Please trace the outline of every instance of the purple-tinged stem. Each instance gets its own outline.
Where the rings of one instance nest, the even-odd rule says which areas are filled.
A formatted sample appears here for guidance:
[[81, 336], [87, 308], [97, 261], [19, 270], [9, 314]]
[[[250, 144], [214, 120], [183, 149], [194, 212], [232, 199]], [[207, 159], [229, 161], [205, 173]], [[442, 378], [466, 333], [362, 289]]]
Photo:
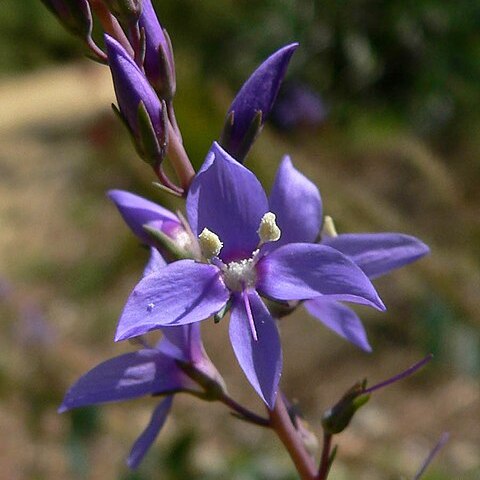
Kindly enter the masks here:
[[106, 64], [108, 63], [108, 59], [106, 53], [102, 50], [98, 46], [94, 41], [91, 36], [89, 36], [86, 42], [86, 43], [88, 47], [95, 57], [97, 57], [98, 61], [102, 62], [102, 63]]
[[433, 358], [433, 354], [430, 353], [424, 358], [420, 361], [416, 363], [401, 373], [395, 376], [366, 389], [361, 393], [365, 394], [369, 394], [375, 391], [405, 378], [413, 374], [420, 369], [425, 365]]
[[135, 53], [117, 19], [112, 15], [107, 7], [102, 0], [90, 0], [90, 6], [98, 18], [105, 32], [117, 40], [124, 48], [133, 59], [135, 54]]
[[317, 480], [326, 480], [331, 466], [330, 457], [331, 447], [333, 435], [325, 432], [323, 438], [323, 446]]
[[413, 480], [419, 480], [430, 464], [434, 458], [447, 442], [449, 439], [450, 435], [448, 432], [444, 432], [435, 446], [432, 450], [427, 457], [414, 477]]
[[184, 190], [173, 183], [168, 177], [163, 170], [162, 164], [160, 160], [153, 168], [155, 173], [160, 181], [159, 185], [164, 188], [168, 192], [180, 197], [184, 195]]
[[227, 406], [240, 416], [242, 419], [259, 426], [266, 427], [271, 427], [269, 419], [260, 416], [252, 412], [240, 404], [229, 396], [225, 394], [220, 400], [223, 404]]
[[143, 71], [143, 59], [141, 43], [141, 36], [139, 27], [137, 22], [129, 27], [130, 34], [132, 47], [134, 52], [134, 60], [138, 67]]
[[317, 474], [315, 465], [313, 459], [307, 451], [297, 431], [292, 423], [283, 399], [281, 392], [278, 392], [276, 402], [273, 410], [269, 410], [271, 427], [276, 431], [277, 435], [287, 450], [302, 480], [317, 480]]
[[168, 101], [167, 104], [167, 110], [169, 119], [174, 129], [177, 134], [179, 141], [183, 143], [181, 132], [178, 125], [172, 101]]
[[189, 187], [195, 175], [195, 172], [183, 145], [179, 139], [170, 121], [168, 121], [168, 137], [167, 154], [181, 185], [184, 190], [184, 196], [188, 191]]

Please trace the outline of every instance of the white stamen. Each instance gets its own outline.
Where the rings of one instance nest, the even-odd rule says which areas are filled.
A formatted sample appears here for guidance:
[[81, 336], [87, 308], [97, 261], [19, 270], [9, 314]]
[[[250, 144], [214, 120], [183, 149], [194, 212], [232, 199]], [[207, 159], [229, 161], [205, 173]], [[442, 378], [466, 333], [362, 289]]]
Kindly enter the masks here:
[[276, 223], [276, 218], [275, 214], [271, 212], [268, 212], [262, 217], [259, 228], [257, 232], [260, 238], [261, 243], [273, 242], [279, 240], [281, 236], [281, 231]]
[[321, 233], [322, 236], [332, 237], [336, 237], [339, 235], [338, 234], [336, 230], [334, 222], [331, 216], [326, 215], [324, 218], [324, 221]]
[[225, 282], [230, 289], [236, 291], [241, 291], [245, 288], [254, 287], [256, 280], [256, 275], [255, 266], [256, 260], [255, 255], [256, 251], [251, 258], [241, 260], [237, 262], [229, 262], [223, 272]]
[[223, 246], [223, 244], [220, 239], [217, 235], [206, 228], [205, 227], [199, 236], [199, 242], [202, 253], [205, 258], [209, 260], [213, 258], [218, 256]]

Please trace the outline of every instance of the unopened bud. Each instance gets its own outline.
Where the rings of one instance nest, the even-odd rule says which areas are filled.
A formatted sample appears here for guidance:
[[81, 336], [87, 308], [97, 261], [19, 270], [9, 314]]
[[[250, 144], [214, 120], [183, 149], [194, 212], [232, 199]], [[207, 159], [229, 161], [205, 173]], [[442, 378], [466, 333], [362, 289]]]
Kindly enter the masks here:
[[143, 73], [118, 41], [105, 34], [105, 41], [107, 48], [108, 60], [112, 76], [120, 114], [132, 136], [138, 152], [145, 161], [155, 166], [162, 160], [166, 153], [167, 143], [167, 111]]
[[175, 67], [171, 43], [167, 33], [160, 23], [153, 7], [151, 0], [144, 0], [142, 13], [139, 19], [139, 27], [144, 30], [145, 42], [145, 52], [144, 67], [145, 73], [150, 83], [161, 98], [167, 101], [172, 99], [175, 93], [176, 88]]
[[87, 40], [91, 35], [93, 23], [90, 7], [87, 0], [42, 0], [46, 6], [59, 20], [65, 28], [75, 35]]
[[365, 387], [365, 382], [355, 384], [350, 390], [348, 390], [339, 402], [325, 412], [322, 418], [322, 426], [325, 432], [329, 434], [337, 434], [343, 431], [349, 424], [354, 415], [358, 409], [368, 402], [370, 395], [364, 393]]
[[223, 247], [223, 244], [220, 239], [217, 235], [206, 228], [204, 228], [198, 238], [199, 238], [200, 247], [203, 255], [206, 259], [210, 259], [217, 256], [220, 252]]
[[261, 243], [274, 242], [279, 240], [281, 236], [281, 231], [276, 223], [276, 218], [275, 214], [271, 212], [268, 212], [262, 217], [259, 228], [257, 232], [260, 238]]
[[288, 63], [299, 44], [291, 44], [282, 48], [270, 56], [258, 67], [244, 84], [233, 101], [228, 111], [220, 142], [223, 148], [238, 161], [242, 164], [249, 150], [262, 128], [265, 121], [273, 106], [287, 69]]
[[135, 23], [138, 19], [142, 11], [142, 0], [104, 0], [110, 10], [118, 19], [122, 23], [126, 24], [130, 24]]

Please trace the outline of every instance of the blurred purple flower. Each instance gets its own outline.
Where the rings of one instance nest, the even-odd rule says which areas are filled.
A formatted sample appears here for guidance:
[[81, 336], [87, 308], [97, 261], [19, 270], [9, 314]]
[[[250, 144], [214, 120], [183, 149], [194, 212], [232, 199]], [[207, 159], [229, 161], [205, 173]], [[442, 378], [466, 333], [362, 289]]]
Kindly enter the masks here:
[[[269, 201], [271, 210], [277, 217], [277, 222], [282, 232], [282, 236], [278, 243], [301, 242], [312, 242], [319, 238], [323, 215], [320, 195], [316, 186], [293, 167], [290, 157], [286, 156], [279, 167]], [[362, 233], [358, 234], [342, 234], [335, 236], [322, 236], [321, 244], [337, 250], [355, 262], [371, 280], [396, 269], [417, 260], [428, 253], [429, 249], [424, 243], [412, 236], [396, 233]], [[339, 299], [323, 296], [304, 302], [308, 312], [338, 334], [366, 351], [371, 350], [362, 322], [354, 311], [338, 302]]]
[[319, 95], [306, 85], [302, 84], [293, 84], [284, 87], [283, 93], [276, 102], [271, 113], [273, 123], [282, 129], [287, 130], [298, 128], [314, 128], [320, 126], [325, 120], [327, 116], [327, 109], [322, 99]]
[[251, 146], [262, 127], [273, 106], [288, 66], [290, 59], [298, 46], [296, 42], [278, 50], [264, 61], [253, 73], [244, 84], [236, 96], [228, 110], [222, 138], [220, 142], [223, 148], [233, 157], [242, 163]]
[[[146, 347], [140, 350], [115, 357], [100, 364], [81, 377], [68, 391], [59, 409], [60, 413], [74, 408], [132, 399], [144, 396], [165, 396], [154, 410], [150, 422], [134, 444], [127, 461], [130, 468], [136, 468], [154, 441], [165, 422], [171, 406], [174, 394], [180, 392], [189, 392], [200, 396], [206, 392], [201, 385], [202, 379], [213, 383], [223, 389], [224, 385], [220, 375], [206, 354], [201, 340], [199, 323], [162, 329], [164, 336], [155, 347]], [[201, 382], [193, 381], [193, 376]]]
[[168, 35], [159, 22], [153, 6], [151, 0], [143, 0], [143, 8], [142, 13], [139, 19], [139, 27], [144, 29], [145, 39], [145, 54], [144, 67], [146, 75], [149, 81], [162, 98], [169, 99], [173, 97], [175, 93], [175, 67], [173, 53]]
[[[300, 220], [295, 217], [289, 206], [279, 210], [284, 220], [293, 214], [293, 220], [276, 244], [271, 243], [269, 228], [277, 228], [271, 222], [266, 194], [254, 174], [228, 155], [218, 144], [214, 143], [204, 164], [193, 181], [187, 197], [187, 216], [194, 235], [198, 237], [206, 263], [188, 259], [176, 261], [144, 277], [135, 288], [129, 298], [120, 319], [115, 340], [131, 338], [161, 327], [194, 323], [218, 313], [228, 302], [231, 308], [230, 339], [237, 358], [249, 381], [269, 407], [273, 407], [281, 371], [282, 359], [280, 341], [275, 321], [258, 294], [279, 301], [314, 299], [320, 297], [366, 304], [379, 309], [385, 309], [370, 281], [355, 263], [337, 250], [328, 246], [313, 243], [320, 227], [321, 219], [314, 207], [319, 205], [319, 193], [300, 173], [291, 179], [282, 168], [271, 198], [271, 209], [278, 208], [283, 199], [281, 194], [290, 192], [293, 198], [303, 195], [302, 212], [313, 212], [310, 217], [300, 214]], [[140, 225], [130, 221], [134, 231]]]

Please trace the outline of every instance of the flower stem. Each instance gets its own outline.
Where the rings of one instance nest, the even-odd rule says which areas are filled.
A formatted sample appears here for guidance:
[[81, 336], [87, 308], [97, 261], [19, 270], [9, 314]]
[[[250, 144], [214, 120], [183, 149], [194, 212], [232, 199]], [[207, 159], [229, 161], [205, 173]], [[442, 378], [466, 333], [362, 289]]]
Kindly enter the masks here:
[[110, 12], [102, 0], [90, 0], [91, 7], [97, 16], [105, 32], [117, 40], [133, 58], [135, 54], [125, 34], [118, 21]]
[[170, 121], [168, 121], [168, 137], [167, 154], [174, 169], [180, 183], [186, 194], [195, 174], [195, 172], [187, 154]]
[[239, 415], [240, 418], [256, 425], [264, 427], [270, 427], [270, 420], [256, 414], [244, 407], [232, 398], [226, 394], [219, 400], [224, 404], [230, 408]]
[[275, 431], [283, 444], [286, 448], [302, 480], [317, 480], [315, 463], [313, 459], [307, 451], [300, 437], [291, 420], [284, 402], [281, 392], [279, 392], [273, 410], [269, 410], [270, 420], [271, 426]]
[[323, 439], [323, 446], [322, 453], [317, 480], [326, 480], [329, 472], [331, 463], [330, 458], [331, 445], [333, 436], [325, 431]]

